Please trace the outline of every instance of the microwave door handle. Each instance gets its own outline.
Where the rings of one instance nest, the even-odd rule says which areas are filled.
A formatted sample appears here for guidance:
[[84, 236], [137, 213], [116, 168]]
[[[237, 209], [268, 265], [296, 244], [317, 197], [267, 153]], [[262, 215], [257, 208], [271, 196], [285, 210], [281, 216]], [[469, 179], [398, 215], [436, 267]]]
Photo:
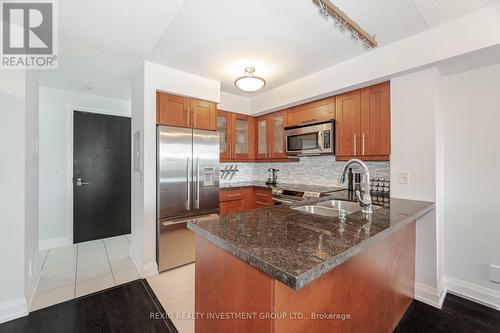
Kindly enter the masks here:
[[323, 131], [319, 131], [318, 134], [318, 142], [319, 150], [323, 151], [324, 149], [324, 144]]

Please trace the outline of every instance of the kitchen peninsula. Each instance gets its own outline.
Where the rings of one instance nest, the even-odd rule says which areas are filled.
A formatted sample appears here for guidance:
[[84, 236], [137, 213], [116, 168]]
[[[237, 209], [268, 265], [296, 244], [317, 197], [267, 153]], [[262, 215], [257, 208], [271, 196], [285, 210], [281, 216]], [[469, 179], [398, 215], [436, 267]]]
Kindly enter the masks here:
[[[351, 214], [344, 218], [326, 217], [301, 212], [293, 208], [306, 204], [272, 206], [231, 214], [210, 220], [189, 223], [187, 227], [196, 233], [195, 311], [205, 315], [196, 319], [196, 333], [221, 331], [240, 332], [367, 332], [392, 332], [413, 299], [415, 271], [415, 221], [435, 207], [433, 203], [395, 199], [391, 199], [390, 209], [377, 207], [372, 215], [366, 216], [360, 211]], [[218, 314], [245, 315], [244, 320], [230, 317], [208, 319], [207, 314]], [[345, 193], [337, 192], [329, 196], [318, 198], [315, 202], [336, 199], [345, 199]]]

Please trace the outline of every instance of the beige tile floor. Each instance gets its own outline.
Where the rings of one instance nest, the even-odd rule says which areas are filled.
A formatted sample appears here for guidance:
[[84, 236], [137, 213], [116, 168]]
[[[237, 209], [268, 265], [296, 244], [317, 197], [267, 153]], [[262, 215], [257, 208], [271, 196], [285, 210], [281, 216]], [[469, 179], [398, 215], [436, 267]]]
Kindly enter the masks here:
[[41, 277], [30, 310], [32, 311], [62, 302], [137, 279], [140, 275], [129, 257], [130, 241], [130, 235], [121, 236], [86, 242], [41, 252]]
[[158, 275], [146, 278], [148, 282], [155, 294], [167, 313], [171, 316], [173, 322], [177, 329], [181, 333], [194, 333], [194, 320], [184, 319], [178, 314], [194, 314], [195, 308], [194, 302], [195, 298], [194, 289], [195, 291], [194, 268], [194, 263], [164, 272]]

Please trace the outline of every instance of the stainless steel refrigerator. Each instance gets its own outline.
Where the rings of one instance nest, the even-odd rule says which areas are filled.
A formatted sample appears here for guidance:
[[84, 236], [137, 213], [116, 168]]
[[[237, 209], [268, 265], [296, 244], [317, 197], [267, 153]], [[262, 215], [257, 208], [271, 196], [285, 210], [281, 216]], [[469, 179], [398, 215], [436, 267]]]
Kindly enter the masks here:
[[194, 219], [213, 218], [214, 214], [218, 214], [219, 198], [219, 136], [218, 132], [166, 126], [158, 126], [157, 131], [157, 254], [157, 260], [160, 271], [171, 269], [194, 261], [194, 235], [187, 227], [187, 222]]

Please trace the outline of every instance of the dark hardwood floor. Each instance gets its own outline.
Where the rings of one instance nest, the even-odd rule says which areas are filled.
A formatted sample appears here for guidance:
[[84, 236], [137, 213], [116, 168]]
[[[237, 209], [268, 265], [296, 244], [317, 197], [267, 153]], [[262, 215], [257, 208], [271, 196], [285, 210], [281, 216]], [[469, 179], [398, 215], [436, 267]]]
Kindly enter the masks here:
[[[165, 315], [165, 311], [151, 289], [146, 280], [138, 280], [119, 286], [32, 312], [27, 316], [0, 325], [0, 332], [11, 332], [22, 333], [27, 332], [46, 333], [95, 332], [178, 332], [173, 324]], [[152, 319], [153, 314], [156, 318]]]
[[418, 301], [414, 301], [399, 324], [394, 333], [426, 333], [439, 332], [462, 333], [500, 333], [500, 312], [456, 296], [448, 294], [441, 310], [435, 308]]
[[[12, 332], [21, 333], [28, 332], [47, 333], [96, 332], [167, 332], [178, 333], [172, 322], [165, 316], [165, 311], [151, 289], [146, 280], [138, 280], [130, 283], [32, 312], [27, 316], [0, 325], [0, 332]], [[441, 310], [432, 307], [418, 301], [414, 301], [399, 324], [394, 333], [426, 333], [439, 332], [462, 333], [500, 333], [500, 312], [453, 295], [448, 294]], [[157, 318], [150, 318], [153, 314]]]

